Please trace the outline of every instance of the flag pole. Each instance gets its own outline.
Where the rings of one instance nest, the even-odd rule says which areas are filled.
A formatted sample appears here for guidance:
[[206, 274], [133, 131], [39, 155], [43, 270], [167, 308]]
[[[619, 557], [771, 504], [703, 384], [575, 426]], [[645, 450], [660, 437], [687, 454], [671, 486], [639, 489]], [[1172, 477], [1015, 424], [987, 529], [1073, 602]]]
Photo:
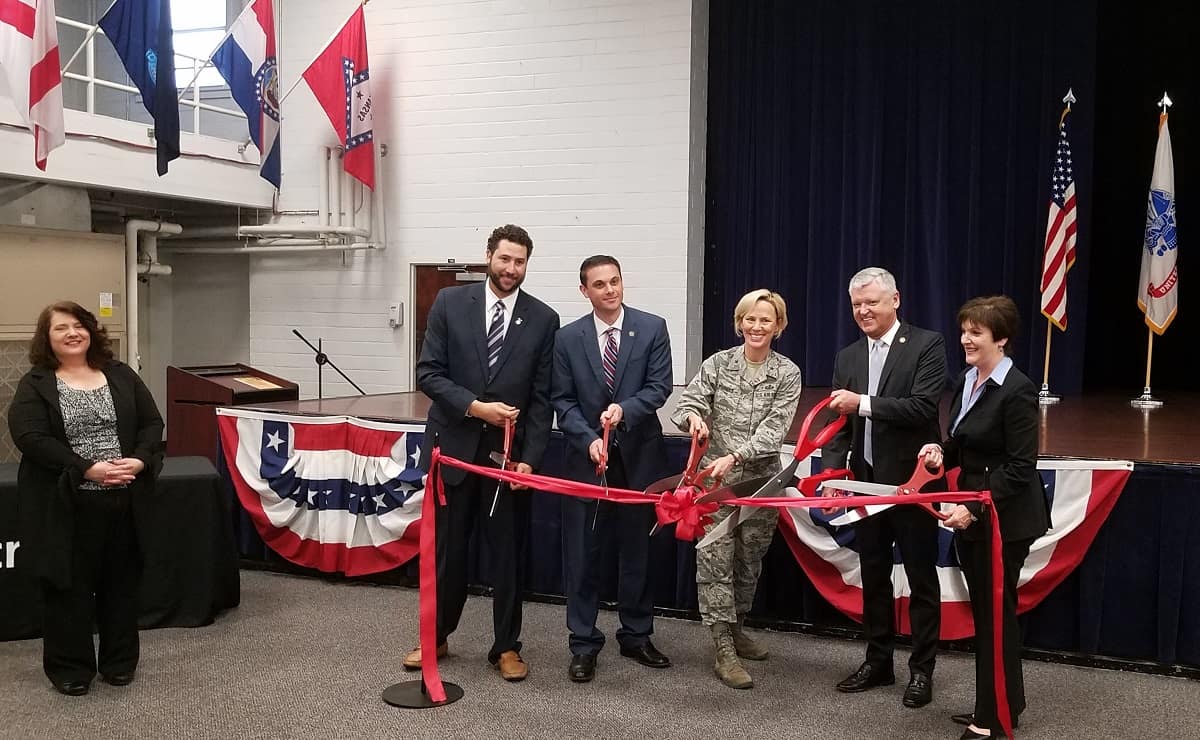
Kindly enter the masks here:
[[[177, 99], [177, 103], [182, 101], [187, 92], [198, 79], [200, 75], [207, 67], [211, 65], [213, 56], [225, 41], [232, 35], [234, 24], [230, 24], [226, 32], [213, 48], [213, 49], [203, 63], [196, 71], [193, 77], [185, 87], [181, 88]], [[248, 0], [235, 19], [235, 23], [244, 11], [248, 7], [255, 1], [253, 0]]]
[[1039, 404], [1042, 406], [1053, 405], [1059, 403], [1061, 397], [1050, 392], [1048, 380], [1049, 376], [1050, 357], [1051, 349], [1051, 340], [1054, 326], [1052, 321], [1047, 317], [1043, 378], [1043, 382], [1039, 394]]
[[[365, 6], [369, 0], [360, 0], [355, 9], [346, 19], [343, 23], [338, 26], [336, 31], [319, 47], [317, 52], [308, 64], [304, 65], [304, 69], [307, 70], [333, 41], [341, 32], [352, 15], [360, 8]], [[295, 82], [288, 89], [280, 99], [279, 104], [282, 108], [282, 104], [299, 85], [303, 80], [303, 73], [301, 73]]]
[[[1154, 397], [1151, 390], [1150, 380], [1151, 376], [1154, 331], [1149, 322], [1149, 307], [1147, 303], [1147, 330], [1148, 334], [1147, 347], [1146, 366], [1143, 391], [1141, 395], [1129, 402], [1131, 406], [1145, 410], [1163, 407], [1163, 401]], [[1161, 108], [1160, 121], [1160, 129], [1162, 120], [1167, 114], [1168, 108], [1174, 104], [1165, 91], [1157, 105]]]
[[[1061, 397], [1051, 392], [1049, 386], [1049, 371], [1051, 351], [1051, 340], [1054, 327], [1054, 323], [1047, 315], [1047, 323], [1044, 361], [1043, 382], [1039, 394], [1039, 405], [1044, 406], [1060, 403]], [[1071, 106], [1077, 100], [1073, 93], [1073, 87], [1069, 87], [1068, 91], [1062, 99], [1065, 107], [1060, 117], [1059, 130], [1061, 130], [1067, 115], [1071, 112]]]
[[1153, 344], [1154, 332], [1148, 325], [1147, 329], [1148, 335], [1146, 367], [1143, 392], [1140, 396], [1130, 401], [1131, 407], [1140, 408], [1146, 410], [1159, 408], [1163, 406], [1163, 400], [1155, 398], [1152, 394], [1150, 383], [1152, 363]]
[[[62, 68], [60, 74], [66, 72], [95, 35], [99, 29], [98, 23], [91, 26], [80, 45]], [[108, 9], [99, 17], [103, 18], [115, 5], [118, 0], [113, 0], [109, 5]]]

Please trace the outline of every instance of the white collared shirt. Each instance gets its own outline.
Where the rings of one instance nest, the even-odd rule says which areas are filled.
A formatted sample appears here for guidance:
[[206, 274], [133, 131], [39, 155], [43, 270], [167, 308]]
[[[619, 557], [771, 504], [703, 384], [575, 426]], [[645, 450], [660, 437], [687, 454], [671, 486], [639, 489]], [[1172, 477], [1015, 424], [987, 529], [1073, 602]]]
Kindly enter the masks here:
[[[886, 362], [888, 352], [900, 328], [901, 323], [898, 318], [889, 330], [877, 340], [868, 337], [868, 357], [872, 350], [880, 352], [880, 365], [881, 369]], [[867, 418], [871, 417], [870, 395], [860, 394], [859, 415]], [[877, 344], [879, 349], [874, 349]]]
[[490, 280], [485, 283], [484, 328], [485, 335], [490, 329], [497, 301], [503, 302], [505, 307], [503, 330], [502, 334], [506, 335], [511, 322], [520, 289], [514, 290], [508, 297], [500, 298], [493, 292]]
[[622, 307], [615, 322], [610, 325], [603, 322], [593, 311], [593, 319], [597, 333], [600, 356], [603, 358], [607, 341], [607, 337], [605, 333], [611, 328], [616, 328], [614, 335], [619, 353], [621, 338], [621, 332], [624, 316], [624, 309]]

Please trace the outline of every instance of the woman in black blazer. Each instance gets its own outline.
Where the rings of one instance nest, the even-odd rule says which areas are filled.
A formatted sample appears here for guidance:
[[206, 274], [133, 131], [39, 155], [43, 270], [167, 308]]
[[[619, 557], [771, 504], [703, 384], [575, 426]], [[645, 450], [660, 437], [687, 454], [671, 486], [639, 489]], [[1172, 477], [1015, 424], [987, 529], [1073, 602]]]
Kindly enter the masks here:
[[[1032, 544], [1050, 527], [1048, 507], [1036, 465], [1039, 442], [1037, 390], [1031, 380], [1015, 367], [1009, 355], [1019, 320], [1016, 304], [1007, 296], [973, 298], [961, 307], [957, 319], [962, 330], [961, 341], [968, 368], [958, 380], [951, 408], [949, 434], [943, 445], [929, 444], [920, 451], [929, 464], [960, 468], [959, 490], [990, 490], [1001, 534], [1004, 591], [1002, 609], [1003, 654], [1008, 702], [1014, 728], [1025, 705], [1021, 660], [1021, 637], [1016, 615], [1018, 577]], [[955, 542], [959, 560], [968, 585], [976, 631], [976, 696], [974, 712], [952, 716], [955, 722], [968, 725], [961, 740], [1003, 735], [995, 701], [992, 604], [988, 534], [991, 526], [979, 501], [953, 506], [945, 525], [956, 530]]]
[[[44, 600], [43, 669], [57, 690], [70, 696], [86, 694], [98, 669], [107, 683], [124, 686], [133, 680], [139, 656], [137, 624], [140, 566], [135, 520], [149, 498], [161, 463], [163, 422], [148, 388], [130, 367], [114, 360], [110, 340], [91, 312], [74, 302], [64, 301], [47, 306], [39, 317], [30, 350], [31, 370], [21, 379], [8, 412], [10, 433], [22, 456], [17, 476], [23, 551], [41, 585]], [[92, 639], [93, 623], [99, 628], [99, 658]]]

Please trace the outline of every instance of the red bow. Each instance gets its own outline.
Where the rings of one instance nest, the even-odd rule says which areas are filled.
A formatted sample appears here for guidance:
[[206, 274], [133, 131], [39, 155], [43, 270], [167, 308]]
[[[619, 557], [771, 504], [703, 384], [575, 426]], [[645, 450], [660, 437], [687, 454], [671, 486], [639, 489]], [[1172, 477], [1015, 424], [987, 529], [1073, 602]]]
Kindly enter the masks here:
[[703, 534], [704, 527], [711, 523], [711, 514], [717, 511], [719, 504], [715, 502], [697, 504], [696, 499], [705, 492], [691, 486], [664, 492], [655, 504], [655, 512], [659, 526], [665, 526], [676, 522], [676, 538], [686, 541], [693, 541]]

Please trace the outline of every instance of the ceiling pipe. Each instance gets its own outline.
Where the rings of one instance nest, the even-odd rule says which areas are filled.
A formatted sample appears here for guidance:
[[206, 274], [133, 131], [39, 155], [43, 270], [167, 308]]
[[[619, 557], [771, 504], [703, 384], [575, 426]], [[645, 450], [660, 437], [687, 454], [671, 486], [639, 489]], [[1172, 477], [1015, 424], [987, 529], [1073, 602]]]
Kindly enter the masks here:
[[126, 327], [127, 359], [136, 372], [140, 372], [138, 305], [138, 233], [170, 234], [175, 235], [182, 233], [182, 228], [179, 224], [139, 219], [131, 219], [125, 222], [126, 311]]
[[311, 252], [359, 251], [364, 250], [382, 250], [384, 246], [371, 242], [357, 242], [352, 244], [335, 244], [327, 245], [323, 244], [287, 246], [253, 246], [237, 247], [207, 246], [193, 245], [172, 247], [171, 254], [222, 254], [226, 255], [249, 254], [287, 254]]

